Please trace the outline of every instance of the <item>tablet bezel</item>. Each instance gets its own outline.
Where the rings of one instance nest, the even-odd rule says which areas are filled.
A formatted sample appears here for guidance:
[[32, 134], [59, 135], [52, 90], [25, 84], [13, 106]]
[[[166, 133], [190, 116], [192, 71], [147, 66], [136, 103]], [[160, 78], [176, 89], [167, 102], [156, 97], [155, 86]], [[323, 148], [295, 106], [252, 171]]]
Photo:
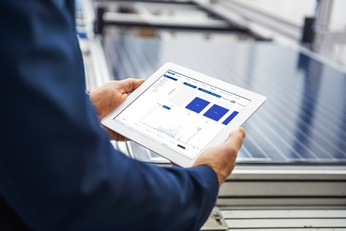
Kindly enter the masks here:
[[188, 167], [192, 166], [199, 155], [192, 159], [165, 145], [131, 128], [116, 120], [112, 119], [117, 116], [161, 77], [168, 71], [177, 72], [212, 86], [250, 100], [249, 104], [243, 109], [239, 113], [232, 121], [228, 123], [222, 131], [211, 140], [202, 151], [211, 146], [222, 143], [228, 136], [231, 131], [241, 126], [266, 100], [266, 97], [256, 93], [217, 79], [179, 65], [172, 63], [166, 63], [160, 68], [139, 87], [127, 97], [125, 101], [100, 121], [102, 125], [130, 139], [168, 159], [179, 166]]

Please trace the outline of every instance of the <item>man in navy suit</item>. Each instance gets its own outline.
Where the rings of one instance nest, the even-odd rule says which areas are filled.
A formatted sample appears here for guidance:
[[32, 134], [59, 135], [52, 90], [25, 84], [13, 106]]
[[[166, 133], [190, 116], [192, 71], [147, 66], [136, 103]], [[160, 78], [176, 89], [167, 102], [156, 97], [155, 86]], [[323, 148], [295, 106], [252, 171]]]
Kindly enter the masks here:
[[73, 0], [0, 0], [0, 44], [1, 106], [0, 199], [0, 230], [98, 230], [132, 230], [157, 230], [188, 231], [199, 230], [207, 218], [215, 202], [219, 187], [233, 169], [237, 153], [246, 132], [241, 128], [233, 132], [225, 143], [204, 152], [192, 168], [163, 168], [136, 161], [115, 150], [109, 142], [109, 137], [121, 140], [120, 135], [109, 132], [109, 136], [99, 124], [99, 119], [117, 106], [127, 95], [141, 84], [142, 80], [129, 79], [122, 81], [113, 81], [94, 91], [88, 96], [85, 92], [83, 65], [75, 30], [74, 4]]

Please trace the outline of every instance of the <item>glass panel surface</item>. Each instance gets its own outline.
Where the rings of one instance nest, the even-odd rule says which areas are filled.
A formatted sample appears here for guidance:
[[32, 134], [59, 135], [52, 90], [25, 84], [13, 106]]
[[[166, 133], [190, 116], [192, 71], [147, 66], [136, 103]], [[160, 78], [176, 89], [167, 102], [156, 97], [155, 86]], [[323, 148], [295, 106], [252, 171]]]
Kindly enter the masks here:
[[115, 79], [123, 79], [129, 77], [146, 78], [166, 62], [173, 62], [253, 91], [268, 97], [267, 102], [243, 125], [248, 134], [239, 153], [238, 163], [303, 164], [346, 164], [346, 73], [320, 62], [308, 55], [293, 49], [272, 43], [236, 43], [229, 41], [197, 41], [184, 39], [180, 40], [165, 40], [131, 37], [105, 37], [104, 44], [107, 59]]

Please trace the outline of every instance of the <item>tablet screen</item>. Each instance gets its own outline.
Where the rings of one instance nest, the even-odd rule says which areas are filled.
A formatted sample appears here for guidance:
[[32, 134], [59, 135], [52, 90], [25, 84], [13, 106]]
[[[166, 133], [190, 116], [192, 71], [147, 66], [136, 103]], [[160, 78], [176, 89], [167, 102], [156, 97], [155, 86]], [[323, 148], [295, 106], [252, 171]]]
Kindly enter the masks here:
[[180, 153], [191, 159], [195, 158], [219, 132], [229, 124], [237, 115], [237, 114], [249, 104], [250, 100], [227, 91], [215, 87], [211, 85], [174, 71], [168, 70], [159, 78], [144, 92], [113, 119], [122, 123]]

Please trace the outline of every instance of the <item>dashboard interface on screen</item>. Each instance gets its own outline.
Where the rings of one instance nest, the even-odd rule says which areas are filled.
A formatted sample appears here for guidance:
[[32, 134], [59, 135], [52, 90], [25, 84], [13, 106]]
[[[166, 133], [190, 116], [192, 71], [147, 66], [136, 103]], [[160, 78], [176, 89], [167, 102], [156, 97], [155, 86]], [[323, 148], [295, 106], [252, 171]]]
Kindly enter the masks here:
[[249, 104], [250, 100], [212, 86], [206, 83], [198, 81], [182, 74], [169, 70], [157, 80], [133, 102], [113, 119], [118, 121], [159, 142], [191, 159], [195, 158], [198, 153], [224, 128], [236, 117], [239, 112]]

